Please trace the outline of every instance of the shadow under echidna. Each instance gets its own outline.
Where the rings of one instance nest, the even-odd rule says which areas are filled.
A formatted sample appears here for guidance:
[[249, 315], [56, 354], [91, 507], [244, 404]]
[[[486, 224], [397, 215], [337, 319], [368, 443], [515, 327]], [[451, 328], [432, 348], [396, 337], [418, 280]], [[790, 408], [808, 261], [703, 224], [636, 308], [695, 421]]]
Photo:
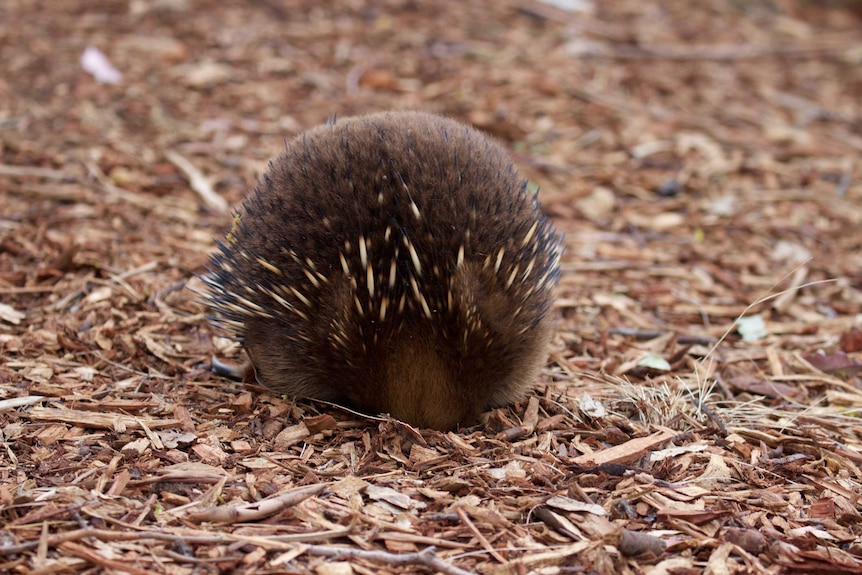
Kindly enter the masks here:
[[553, 288], [558, 281], [561, 240], [503, 150], [476, 130], [443, 117], [413, 112], [391, 112], [345, 119], [307, 131], [290, 142], [237, 212], [233, 226], [211, 258], [211, 272], [204, 278], [215, 322], [244, 344], [259, 381], [276, 392], [342, 403], [368, 413], [386, 413], [414, 425], [445, 430], [475, 422], [481, 412], [521, 398], [534, 383], [545, 360], [552, 329]]

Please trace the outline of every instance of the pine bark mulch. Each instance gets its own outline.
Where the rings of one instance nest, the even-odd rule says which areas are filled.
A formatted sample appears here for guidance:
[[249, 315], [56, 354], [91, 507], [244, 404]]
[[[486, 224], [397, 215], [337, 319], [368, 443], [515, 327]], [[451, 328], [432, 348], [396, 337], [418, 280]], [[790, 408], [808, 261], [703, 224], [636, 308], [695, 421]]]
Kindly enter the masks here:
[[[0, 474], [0, 573], [486, 573], [862, 573], [862, 379], [862, 136], [862, 11], [855, 1], [705, 2], [582, 2], [583, 13], [532, 0], [326, 3], [286, 0], [235, 4], [203, 0], [37, 3], [9, 0], [0, 10]], [[324, 403], [273, 396], [255, 385], [226, 381], [210, 372], [210, 357], [240, 362], [242, 352], [210, 327], [196, 295], [209, 251], [230, 223], [230, 212], [287, 139], [326, 118], [395, 108], [435, 111], [472, 123], [502, 141], [568, 239], [557, 303], [559, 327], [547, 368], [534, 393], [518, 404], [488, 413], [478, 427], [447, 433], [412, 428], [386, 417], [366, 418]], [[118, 84], [100, 83], [81, 69], [80, 56], [88, 45], [98, 48], [124, 76]]]

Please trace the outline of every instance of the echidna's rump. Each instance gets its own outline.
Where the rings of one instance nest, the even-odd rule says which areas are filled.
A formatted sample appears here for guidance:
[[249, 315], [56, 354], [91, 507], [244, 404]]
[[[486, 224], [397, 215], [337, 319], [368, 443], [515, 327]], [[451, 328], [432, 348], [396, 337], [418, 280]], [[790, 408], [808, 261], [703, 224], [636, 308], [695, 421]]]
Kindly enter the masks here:
[[243, 342], [261, 384], [286, 394], [342, 402], [369, 413], [385, 412], [415, 425], [446, 429], [473, 422], [481, 411], [521, 397], [534, 382], [546, 357], [551, 331], [552, 289], [558, 279], [561, 242], [502, 149], [473, 128], [433, 115], [405, 112], [360, 116], [316, 128], [292, 140], [236, 214], [234, 225], [212, 258], [212, 272], [206, 277], [216, 321]]

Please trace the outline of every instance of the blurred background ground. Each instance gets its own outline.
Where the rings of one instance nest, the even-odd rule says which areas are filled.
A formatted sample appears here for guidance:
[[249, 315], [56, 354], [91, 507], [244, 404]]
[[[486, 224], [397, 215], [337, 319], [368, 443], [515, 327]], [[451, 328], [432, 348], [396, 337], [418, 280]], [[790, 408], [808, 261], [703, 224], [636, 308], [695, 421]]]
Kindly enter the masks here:
[[[259, 573], [568, 572], [862, 573], [860, 395], [862, 283], [862, 3], [854, 1], [639, 1], [550, 3], [528, 0], [361, 1], [264, 0], [234, 3], [199, 0], [63, 1], [5, 0], [0, 6], [0, 402], [0, 572]], [[506, 145], [567, 238], [555, 348], [535, 394], [520, 404], [490, 413], [483, 425], [456, 433], [412, 431], [389, 420], [364, 420], [325, 404], [292, 401], [209, 374], [210, 354], [238, 361], [239, 350], [215, 336], [191, 290], [231, 212], [288, 138], [327, 119], [386, 109], [418, 109], [445, 114], [479, 127]], [[122, 77], [95, 78], [80, 61], [88, 46], [103, 54]], [[267, 511], [242, 506], [269, 497]], [[227, 517], [206, 510], [215, 506], [233, 510]], [[334, 545], [355, 552], [334, 559]]]

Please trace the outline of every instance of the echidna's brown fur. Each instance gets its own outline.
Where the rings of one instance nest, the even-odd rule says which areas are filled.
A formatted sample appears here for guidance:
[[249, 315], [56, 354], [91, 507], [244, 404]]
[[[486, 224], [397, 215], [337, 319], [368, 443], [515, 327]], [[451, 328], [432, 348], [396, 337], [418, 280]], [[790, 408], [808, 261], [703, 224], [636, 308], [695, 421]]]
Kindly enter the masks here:
[[517, 399], [534, 383], [546, 356], [551, 330], [552, 289], [558, 279], [561, 242], [502, 149], [475, 130], [451, 120], [427, 114], [406, 112], [355, 117], [313, 129], [291, 141], [238, 212], [234, 224], [212, 259], [212, 272], [206, 278], [217, 320], [243, 342], [261, 383], [281, 393], [342, 402], [370, 413], [385, 412], [415, 425], [446, 429], [473, 422], [481, 411]]

